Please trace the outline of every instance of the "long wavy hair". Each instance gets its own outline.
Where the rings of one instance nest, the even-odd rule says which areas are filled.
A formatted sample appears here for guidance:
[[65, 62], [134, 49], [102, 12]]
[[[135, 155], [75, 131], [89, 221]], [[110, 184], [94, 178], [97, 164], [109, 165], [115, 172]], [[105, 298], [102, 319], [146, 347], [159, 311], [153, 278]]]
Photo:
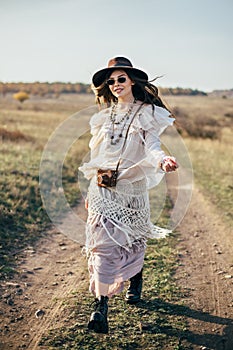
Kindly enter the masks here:
[[[154, 105], [165, 108], [169, 111], [167, 107], [159, 96], [157, 87], [149, 82], [141, 79], [137, 77], [132, 70], [126, 68], [122, 69], [121, 70], [125, 72], [134, 84], [132, 87], [132, 92], [135, 99], [140, 101], [146, 104], [151, 104], [154, 110]], [[96, 102], [100, 107], [104, 103], [109, 107], [113, 103], [117, 103], [118, 100], [116, 96], [114, 96], [106, 83], [107, 80], [110, 76], [112, 72], [108, 73], [105, 80], [100, 86], [96, 87], [92, 86], [92, 90], [94, 91], [96, 98]], [[156, 80], [157, 78], [153, 79]]]

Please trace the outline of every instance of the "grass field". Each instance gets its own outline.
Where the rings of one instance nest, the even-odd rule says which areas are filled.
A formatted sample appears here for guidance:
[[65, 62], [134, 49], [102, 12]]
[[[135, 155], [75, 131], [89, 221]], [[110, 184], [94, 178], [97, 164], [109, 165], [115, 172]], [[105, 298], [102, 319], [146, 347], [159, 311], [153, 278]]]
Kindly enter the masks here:
[[[233, 180], [232, 176], [233, 170], [233, 163], [231, 162], [232, 148], [233, 114], [232, 115], [233, 99], [228, 99], [205, 97], [169, 97], [169, 103], [175, 111], [178, 107], [177, 119], [179, 124], [184, 125], [187, 131], [189, 131], [189, 125], [191, 130], [195, 131], [195, 135], [204, 135], [201, 137], [187, 137], [187, 132], [184, 131], [184, 139], [190, 155], [193, 165], [195, 182], [200, 185], [206, 196], [215, 204], [217, 209], [222, 215], [224, 221], [231, 225], [232, 223], [233, 191]], [[210, 137], [206, 137], [209, 133]]]
[[[0, 257], [0, 273], [2, 277], [8, 277], [11, 272], [15, 272], [14, 265], [17, 256], [24, 247], [40, 237], [40, 235], [49, 224], [49, 220], [41, 202], [39, 183], [39, 170], [41, 157], [44, 147], [53, 131], [60, 123], [79, 110], [90, 105], [91, 97], [82, 95], [70, 100], [69, 95], [59, 99], [36, 99], [25, 102], [22, 106], [9, 97], [1, 99], [0, 130], [0, 156], [1, 168], [0, 187], [1, 191], [0, 210], [1, 250]], [[69, 155], [68, 155], [64, 169], [63, 176], [63, 185], [68, 188], [66, 195], [69, 201], [72, 205], [77, 204], [79, 197], [77, 186], [77, 170], [78, 164], [75, 164]]]
[[[45, 145], [49, 137], [56, 127], [77, 111], [93, 104], [93, 95], [62, 95], [58, 98], [32, 98], [21, 105], [12, 100], [10, 95], [1, 99], [0, 122], [1, 120], [0, 135], [1, 140], [0, 147], [1, 174], [0, 219], [1, 242], [0, 265], [1, 278], [10, 278], [13, 273], [17, 273], [17, 258], [25, 247], [39, 239], [49, 225], [50, 221], [44, 209], [41, 201], [39, 183], [39, 170], [41, 156]], [[186, 331], [186, 324], [173, 305], [169, 304], [171, 301], [179, 303], [179, 299], [182, 293], [176, 286], [173, 275], [178, 263], [176, 248], [177, 234], [164, 240], [149, 243], [145, 263], [145, 289], [144, 294], [148, 302], [143, 307], [138, 309], [134, 322], [131, 326], [127, 323], [127, 313], [118, 314], [119, 302], [117, 298], [112, 307], [112, 326], [122, 317], [120, 324], [125, 325], [125, 329], [116, 328], [115, 335], [110, 338], [102, 337], [100, 346], [98, 337], [83, 333], [83, 324], [82, 320], [70, 328], [51, 332], [44, 340], [44, 344], [56, 349], [75, 348], [80, 349], [75, 344], [81, 344], [83, 349], [104, 349], [136, 349], [143, 345], [145, 349], [186, 349], [185, 345], [176, 340]], [[204, 97], [184, 97], [178, 96], [165, 99], [177, 116], [177, 126], [183, 136], [192, 160], [194, 171], [195, 181], [221, 214], [227, 224], [232, 225], [232, 178], [233, 166], [231, 161], [232, 147], [232, 110], [233, 100], [227, 99]], [[77, 170], [83, 155], [86, 151], [88, 135], [84, 136], [82, 147], [73, 145], [70, 149], [65, 160], [63, 170], [63, 187], [69, 203], [73, 206], [79, 204], [80, 194], [77, 187]], [[78, 300], [89, 300], [86, 289], [74, 294], [73, 304], [69, 306], [78, 315], [83, 312]], [[143, 319], [144, 315], [150, 314], [151, 324], [143, 325], [138, 325], [138, 318]], [[156, 311], [150, 308], [150, 300], [154, 299], [154, 294], [158, 295]], [[170, 203], [169, 200], [160, 222], [166, 221]], [[147, 327], [147, 333], [142, 336], [141, 327]], [[166, 335], [168, 329], [170, 336]], [[127, 336], [128, 342], [124, 343]]]

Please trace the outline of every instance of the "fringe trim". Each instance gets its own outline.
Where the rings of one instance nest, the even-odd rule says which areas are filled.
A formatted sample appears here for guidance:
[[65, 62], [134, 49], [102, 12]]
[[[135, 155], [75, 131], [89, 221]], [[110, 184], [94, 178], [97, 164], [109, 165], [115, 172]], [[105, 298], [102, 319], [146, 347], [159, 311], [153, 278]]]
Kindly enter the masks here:
[[145, 189], [145, 181], [139, 181], [128, 186], [122, 186], [120, 192], [118, 189], [108, 189], [97, 186], [95, 180], [92, 180], [89, 188], [88, 197], [89, 208], [88, 209], [88, 218], [86, 228], [86, 246], [83, 250], [87, 256], [90, 256], [90, 251], [101, 245], [110, 246], [115, 244], [129, 251], [132, 249], [146, 247], [146, 242], [148, 238], [156, 239], [165, 237], [172, 231], [153, 225], [150, 220], [150, 215], [149, 198], [148, 193]]

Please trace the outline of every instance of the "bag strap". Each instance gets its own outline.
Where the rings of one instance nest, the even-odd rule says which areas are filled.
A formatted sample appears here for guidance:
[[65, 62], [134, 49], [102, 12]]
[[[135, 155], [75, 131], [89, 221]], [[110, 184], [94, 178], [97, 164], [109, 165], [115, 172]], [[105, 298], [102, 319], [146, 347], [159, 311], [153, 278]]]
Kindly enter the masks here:
[[140, 105], [135, 112], [131, 120], [127, 129], [124, 141], [120, 155], [119, 160], [116, 167], [116, 172], [118, 171], [121, 160], [121, 158], [123, 153], [124, 147], [125, 149], [126, 142], [128, 135], [130, 127], [135, 117], [142, 107], [142, 105], [145, 103], [141, 103]]

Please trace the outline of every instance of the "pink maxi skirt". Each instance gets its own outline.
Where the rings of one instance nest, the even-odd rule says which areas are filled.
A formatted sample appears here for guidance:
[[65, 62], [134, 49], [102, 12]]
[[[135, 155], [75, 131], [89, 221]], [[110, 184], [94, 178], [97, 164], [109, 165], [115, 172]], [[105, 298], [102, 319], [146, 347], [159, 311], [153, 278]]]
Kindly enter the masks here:
[[143, 266], [147, 238], [160, 238], [166, 236], [168, 231], [153, 225], [150, 220], [149, 196], [146, 188], [146, 184], [144, 180], [129, 184], [119, 184], [116, 189], [108, 188], [98, 187], [96, 183], [96, 178], [93, 178], [90, 184], [88, 192], [88, 216], [86, 228], [86, 245], [85, 249], [88, 257], [88, 266], [90, 277], [90, 292], [95, 293], [95, 280], [109, 285], [109, 297], [122, 292], [125, 282], [139, 272]]
[[[89, 256], [88, 262], [88, 266], [90, 277], [90, 291], [95, 295], [95, 281], [96, 279], [101, 282], [109, 285], [109, 292], [108, 296], [110, 297], [121, 292], [124, 287], [124, 282], [139, 272], [142, 268], [144, 260], [145, 249], [145, 245], [140, 246], [136, 241], [128, 251], [123, 247], [115, 243], [111, 238], [108, 233], [115, 229], [119, 236], [123, 234], [120, 229], [114, 227], [114, 224], [106, 218], [100, 218], [96, 228], [96, 232], [104, 243], [92, 249]], [[105, 221], [103, 226], [101, 221]]]

